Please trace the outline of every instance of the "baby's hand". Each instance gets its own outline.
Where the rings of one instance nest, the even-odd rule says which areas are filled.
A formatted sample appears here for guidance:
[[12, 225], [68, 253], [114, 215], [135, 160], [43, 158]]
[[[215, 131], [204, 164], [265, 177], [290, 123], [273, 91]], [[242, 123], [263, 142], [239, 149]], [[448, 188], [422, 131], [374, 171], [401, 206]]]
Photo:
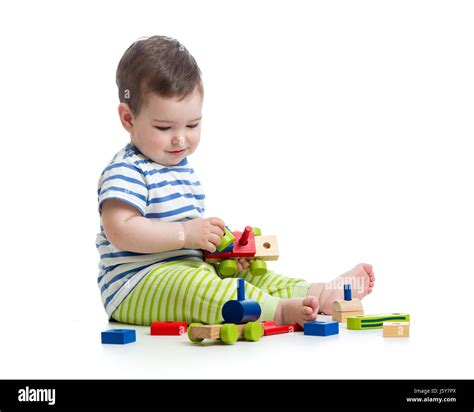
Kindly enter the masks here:
[[243, 257], [236, 260], [238, 273], [239, 272], [241, 272], [249, 267], [251, 261], [252, 263], [253, 259], [252, 257], [247, 258]]
[[206, 218], [208, 219], [197, 218], [183, 223], [184, 231], [184, 248], [201, 249], [206, 250], [212, 253], [216, 251], [216, 248], [225, 232], [225, 226], [224, 221], [216, 217]]

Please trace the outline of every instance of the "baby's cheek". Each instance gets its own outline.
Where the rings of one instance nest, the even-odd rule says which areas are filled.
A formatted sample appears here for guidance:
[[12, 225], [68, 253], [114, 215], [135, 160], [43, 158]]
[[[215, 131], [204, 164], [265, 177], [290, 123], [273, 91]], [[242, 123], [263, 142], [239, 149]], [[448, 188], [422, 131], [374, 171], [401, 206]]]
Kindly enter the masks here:
[[200, 132], [198, 131], [193, 131], [192, 133], [187, 136], [191, 146], [195, 147], [199, 144], [200, 138]]

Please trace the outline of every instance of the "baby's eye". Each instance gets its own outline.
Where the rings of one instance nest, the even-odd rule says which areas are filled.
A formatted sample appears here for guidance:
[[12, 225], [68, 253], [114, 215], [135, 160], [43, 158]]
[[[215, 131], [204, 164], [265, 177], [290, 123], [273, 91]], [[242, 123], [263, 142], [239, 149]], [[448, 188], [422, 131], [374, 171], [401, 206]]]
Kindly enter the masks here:
[[162, 127], [156, 126], [154, 127], [162, 131], [166, 131], [172, 128], [170, 127]]
[[197, 123], [193, 125], [189, 125], [186, 127], [190, 128], [194, 128], [198, 126], [200, 124], [198, 123]]

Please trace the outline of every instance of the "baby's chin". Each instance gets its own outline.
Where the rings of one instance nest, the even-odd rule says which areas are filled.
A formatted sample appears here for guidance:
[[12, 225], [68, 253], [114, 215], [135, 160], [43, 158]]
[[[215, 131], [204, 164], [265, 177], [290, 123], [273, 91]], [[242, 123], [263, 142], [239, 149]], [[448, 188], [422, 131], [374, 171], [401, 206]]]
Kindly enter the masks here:
[[188, 156], [189, 153], [186, 151], [183, 155], [177, 156], [175, 157], [171, 155], [164, 156], [158, 157], [148, 157], [156, 163], [160, 164], [164, 166], [174, 166], [179, 164], [184, 158]]

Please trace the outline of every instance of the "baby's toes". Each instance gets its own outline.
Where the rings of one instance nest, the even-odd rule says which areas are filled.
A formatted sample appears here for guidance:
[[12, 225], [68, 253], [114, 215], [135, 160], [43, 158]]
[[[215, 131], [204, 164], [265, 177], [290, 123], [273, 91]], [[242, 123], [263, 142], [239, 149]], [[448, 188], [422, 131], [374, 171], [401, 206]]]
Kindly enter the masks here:
[[373, 272], [373, 269], [372, 265], [364, 263], [362, 263], [362, 265], [364, 269], [367, 273], [367, 274], [371, 274], [369, 273]]

